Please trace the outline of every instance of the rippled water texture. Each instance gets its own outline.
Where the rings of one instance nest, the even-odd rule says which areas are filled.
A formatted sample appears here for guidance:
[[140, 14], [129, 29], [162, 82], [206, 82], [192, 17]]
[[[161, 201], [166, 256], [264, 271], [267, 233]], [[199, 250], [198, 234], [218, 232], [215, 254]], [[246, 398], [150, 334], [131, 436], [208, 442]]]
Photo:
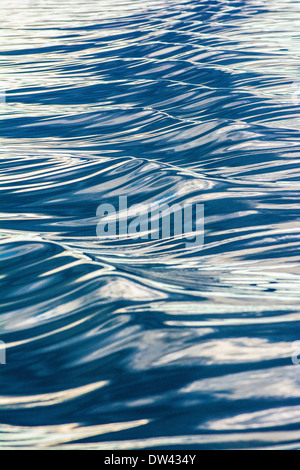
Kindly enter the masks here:
[[[146, 449], [300, 448], [300, 366], [292, 365], [292, 342], [300, 340], [299, 323], [299, 218], [300, 5], [298, 0], [122, 0], [68, 0], [1, 0], [1, 84], [2, 88], [1, 121], [1, 339], [7, 346], [7, 365], [1, 365], [1, 437], [3, 448], [63, 448]], [[100, 241], [96, 235], [96, 209], [101, 202], [115, 204], [120, 195], [127, 195], [132, 203], [172, 202], [205, 204], [205, 248], [184, 251], [179, 240], [134, 241]]]

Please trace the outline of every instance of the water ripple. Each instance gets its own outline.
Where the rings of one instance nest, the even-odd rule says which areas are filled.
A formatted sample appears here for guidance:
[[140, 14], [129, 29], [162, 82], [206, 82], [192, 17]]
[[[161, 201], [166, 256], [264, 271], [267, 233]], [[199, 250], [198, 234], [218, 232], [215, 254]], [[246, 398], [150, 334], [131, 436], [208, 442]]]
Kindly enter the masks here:
[[[292, 364], [292, 343], [299, 340], [300, 146], [299, 4], [293, 0], [196, 1], [192, 0], [126, 0], [113, 4], [107, 1], [9, 0], [2, 9], [0, 93], [1, 145], [0, 165], [2, 289], [1, 337], [7, 348], [7, 365], [1, 365], [1, 407], [3, 448], [152, 449], [300, 448], [299, 369]], [[126, 195], [131, 204], [205, 204], [205, 245], [187, 251], [180, 238], [138, 240], [115, 237], [107, 241], [96, 236], [97, 208], [101, 203], [117, 205], [118, 197]]]

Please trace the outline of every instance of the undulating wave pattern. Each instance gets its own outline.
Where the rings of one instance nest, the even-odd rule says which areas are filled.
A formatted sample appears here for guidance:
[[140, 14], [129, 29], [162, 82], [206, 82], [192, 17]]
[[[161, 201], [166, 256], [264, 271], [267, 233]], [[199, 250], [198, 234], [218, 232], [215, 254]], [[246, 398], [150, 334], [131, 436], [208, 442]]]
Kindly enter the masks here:
[[[7, 365], [1, 365], [1, 439], [3, 448], [149, 449], [300, 448], [300, 366], [292, 365], [292, 344], [300, 338], [300, 252], [300, 137], [300, 6], [298, 0], [84, 0], [1, 0], [1, 221], [1, 340], [7, 344]], [[186, 250], [177, 238], [154, 240], [98, 239], [96, 210], [100, 203], [117, 204], [119, 196], [128, 196], [130, 203], [200, 203], [205, 205], [205, 247]]]

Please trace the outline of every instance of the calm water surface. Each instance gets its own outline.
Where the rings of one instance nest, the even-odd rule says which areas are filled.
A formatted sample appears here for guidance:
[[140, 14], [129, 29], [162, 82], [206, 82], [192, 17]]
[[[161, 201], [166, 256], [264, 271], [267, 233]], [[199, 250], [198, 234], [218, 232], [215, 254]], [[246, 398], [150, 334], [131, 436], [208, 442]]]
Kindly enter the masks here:
[[[1, 441], [4, 448], [163, 449], [300, 448], [300, 367], [292, 364], [293, 342], [300, 340], [300, 214], [299, 207], [300, 185], [300, 5], [298, 0], [126, 0], [115, 2], [104, 0], [1, 0], [1, 197], [1, 340], [7, 344], [7, 365], [1, 365]], [[121, 195], [127, 195], [131, 203], [200, 203], [205, 205], [205, 247], [194, 250], [183, 250], [181, 240], [99, 240], [96, 235], [96, 209], [101, 202], [115, 204]]]

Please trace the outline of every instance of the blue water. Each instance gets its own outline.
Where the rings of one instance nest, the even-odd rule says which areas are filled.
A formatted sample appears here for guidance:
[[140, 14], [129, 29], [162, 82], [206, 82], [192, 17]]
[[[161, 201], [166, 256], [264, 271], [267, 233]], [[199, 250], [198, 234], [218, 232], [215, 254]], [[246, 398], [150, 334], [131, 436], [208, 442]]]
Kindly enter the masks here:
[[[7, 363], [1, 366], [1, 439], [3, 448], [156, 449], [300, 448], [300, 367], [292, 363], [293, 343], [300, 340], [300, 254], [300, 138], [300, 6], [298, 0], [123, 0], [117, 3], [106, 0], [8, 0], [1, 5], [1, 60], [0, 83], [2, 89], [1, 118], [1, 340], [6, 343]], [[199, 203], [205, 205], [205, 246], [186, 251], [176, 238], [152, 241], [100, 240], [96, 234], [96, 210], [100, 203], [116, 204], [119, 197], [126, 195], [132, 203]]]

